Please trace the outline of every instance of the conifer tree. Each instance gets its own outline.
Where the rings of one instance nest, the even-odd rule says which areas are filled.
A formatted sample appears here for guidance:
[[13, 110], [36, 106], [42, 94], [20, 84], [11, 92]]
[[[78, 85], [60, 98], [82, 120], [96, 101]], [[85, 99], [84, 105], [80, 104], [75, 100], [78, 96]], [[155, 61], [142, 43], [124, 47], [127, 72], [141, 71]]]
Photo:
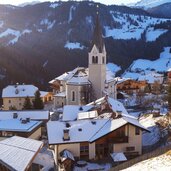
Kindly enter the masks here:
[[36, 109], [43, 109], [44, 107], [44, 105], [42, 99], [41, 99], [39, 90], [38, 89], [35, 93], [35, 99], [33, 101], [33, 108]]
[[29, 97], [27, 96], [25, 99], [23, 107], [23, 109], [28, 110], [32, 109], [33, 107]]

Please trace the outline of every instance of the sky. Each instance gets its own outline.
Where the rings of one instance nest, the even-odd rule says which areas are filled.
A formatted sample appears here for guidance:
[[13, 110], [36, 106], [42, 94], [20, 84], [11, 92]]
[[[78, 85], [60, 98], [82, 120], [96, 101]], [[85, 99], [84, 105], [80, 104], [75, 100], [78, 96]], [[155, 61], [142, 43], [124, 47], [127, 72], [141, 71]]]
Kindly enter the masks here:
[[[141, 0], [94, 0], [95, 2], [99, 2], [107, 5], [116, 4], [120, 5], [121, 4], [126, 4], [136, 2]], [[26, 2], [39, 1], [43, 2], [44, 1], [50, 1], [54, 2], [54, 0], [0, 0], [0, 4], [5, 4], [18, 5]], [[55, 0], [57, 1], [59, 0]]]

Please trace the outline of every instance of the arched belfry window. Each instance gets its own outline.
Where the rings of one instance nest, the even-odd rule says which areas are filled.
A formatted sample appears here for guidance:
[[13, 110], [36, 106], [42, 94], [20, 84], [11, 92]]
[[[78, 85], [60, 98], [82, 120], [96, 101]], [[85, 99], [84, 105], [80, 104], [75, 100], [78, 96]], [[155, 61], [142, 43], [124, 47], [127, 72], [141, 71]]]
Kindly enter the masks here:
[[75, 91], [72, 91], [71, 97], [72, 95], [72, 101], [75, 101]]
[[95, 63], [95, 56], [92, 56], [92, 63]]
[[92, 56], [92, 62], [93, 64], [97, 64], [98, 62], [98, 56]]
[[98, 63], [98, 56], [96, 56], [95, 61], [95, 63]]
[[105, 57], [103, 56], [102, 61], [103, 65], [105, 62]]

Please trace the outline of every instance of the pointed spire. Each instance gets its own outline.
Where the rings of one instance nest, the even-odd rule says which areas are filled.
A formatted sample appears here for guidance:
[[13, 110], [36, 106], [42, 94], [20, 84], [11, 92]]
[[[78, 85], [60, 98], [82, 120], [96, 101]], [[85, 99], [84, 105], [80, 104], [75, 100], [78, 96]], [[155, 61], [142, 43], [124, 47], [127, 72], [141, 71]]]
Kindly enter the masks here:
[[[102, 32], [100, 23], [99, 18], [99, 13], [97, 9], [96, 22], [94, 30], [93, 41], [93, 45], [97, 45], [96, 46], [98, 49], [100, 53], [102, 53], [104, 46], [104, 44], [102, 36]], [[98, 10], [98, 6], [97, 4], [97, 8]]]

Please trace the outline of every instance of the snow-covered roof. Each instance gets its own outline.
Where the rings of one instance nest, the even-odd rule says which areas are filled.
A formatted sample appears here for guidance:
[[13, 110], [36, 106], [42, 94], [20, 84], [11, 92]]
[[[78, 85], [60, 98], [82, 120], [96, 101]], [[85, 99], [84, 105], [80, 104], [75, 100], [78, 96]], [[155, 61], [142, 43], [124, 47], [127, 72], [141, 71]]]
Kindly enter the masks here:
[[72, 121], [77, 119], [77, 117], [78, 113], [83, 112], [85, 112], [91, 109], [93, 106], [89, 105], [91, 106], [85, 106], [71, 105], [68, 105], [64, 106], [63, 112], [63, 116], [62, 120], [65, 121]]
[[66, 91], [62, 91], [64, 92], [60, 92], [54, 95], [54, 97], [66, 97]]
[[[60, 144], [80, 142], [89, 142], [91, 143], [113, 131], [129, 123], [144, 130], [146, 130], [146, 128], [141, 125], [138, 121], [137, 119], [131, 118], [127, 119], [127, 117], [120, 117], [122, 118], [110, 119], [112, 118], [106, 119], [96, 119], [88, 120], [90, 119], [84, 120], [80, 120], [68, 122], [67, 123], [58, 121], [49, 121], [47, 124], [48, 138], [49, 144]], [[63, 137], [64, 133], [62, 132], [67, 129], [69, 130], [69, 135], [70, 139], [68, 140], [64, 140]]]
[[171, 70], [171, 68], [170, 68], [166, 71], [170, 72]]
[[49, 92], [44, 91], [40, 91], [40, 96], [43, 97], [49, 94]]
[[7, 86], [7, 87], [3, 89], [2, 94], [2, 98], [6, 98], [11, 97], [15, 98], [16, 97], [25, 97], [29, 96], [30, 97], [34, 97], [35, 92], [39, 89], [33, 85], [11, 85]]
[[90, 119], [98, 117], [98, 115], [97, 111], [90, 111], [88, 112], [79, 112], [77, 116], [77, 120], [86, 119]]
[[[68, 72], [67, 72], [63, 74], [58, 77], [57, 77], [49, 82], [51, 84], [53, 84], [56, 80], [61, 81], [66, 81], [68, 85], [69, 84], [80, 85], [91, 84], [89, 80], [89, 69], [87, 68], [82, 67], [78, 67], [73, 70]], [[109, 83], [113, 81], [115, 81], [115, 73], [111, 71], [111, 66], [110, 69], [107, 67], [106, 68], [106, 82]]]
[[11, 170], [24, 171], [30, 166], [33, 160], [38, 152], [42, 147], [43, 146], [43, 142], [31, 139], [15, 136], [10, 138], [0, 141], [0, 162], [1, 164], [6, 166], [7, 168]]
[[60, 155], [61, 159], [62, 163], [63, 162], [67, 159], [71, 159], [71, 160], [75, 161], [73, 154], [68, 150], [66, 150], [66, 149], [62, 151]]
[[49, 111], [43, 110], [23, 110], [21, 111], [0, 111], [0, 120], [14, 119], [13, 118], [14, 113], [17, 113], [17, 118], [19, 119], [24, 118], [22, 119], [29, 118], [32, 120], [48, 120], [49, 118]]
[[118, 84], [122, 83], [126, 81], [131, 80], [131, 78], [126, 78], [116, 77], [115, 79], [117, 83]]
[[87, 105], [87, 106], [91, 105], [92, 107], [94, 104], [94, 108], [96, 106], [98, 106], [106, 102], [110, 105], [112, 110], [115, 112], [119, 111], [123, 114], [128, 114], [127, 110], [125, 108], [122, 103], [117, 100], [114, 99], [109, 97], [103, 97], [99, 99], [98, 99], [95, 101], [88, 104]]
[[68, 82], [67, 80], [67, 84], [69, 84], [72, 85], [70, 84], [77, 85], [87, 85], [91, 84], [89, 80], [88, 81], [88, 76], [76, 76], [72, 77]]
[[72, 73], [70, 72], [66, 73], [65, 71], [65, 73], [54, 79], [57, 80], [62, 81], [67, 79], [65, 78], [69, 75], [68, 74]]
[[0, 120], [0, 131], [4, 131], [19, 132], [30, 132], [34, 129], [41, 125], [42, 123], [42, 121], [32, 121], [32, 120], [26, 123], [22, 123], [20, 119], [8, 119], [6, 120]]
[[124, 153], [120, 152], [121, 153], [111, 153], [110, 155], [112, 158], [114, 162], [118, 162], [125, 161], [127, 160], [126, 155], [125, 157]]
[[88, 70], [85, 68], [77, 67], [79, 68], [77, 68], [74, 70], [73, 71], [70, 75], [67, 76], [68, 79], [67, 84], [82, 85], [84, 85], [91, 84], [89, 80], [88, 79]]

